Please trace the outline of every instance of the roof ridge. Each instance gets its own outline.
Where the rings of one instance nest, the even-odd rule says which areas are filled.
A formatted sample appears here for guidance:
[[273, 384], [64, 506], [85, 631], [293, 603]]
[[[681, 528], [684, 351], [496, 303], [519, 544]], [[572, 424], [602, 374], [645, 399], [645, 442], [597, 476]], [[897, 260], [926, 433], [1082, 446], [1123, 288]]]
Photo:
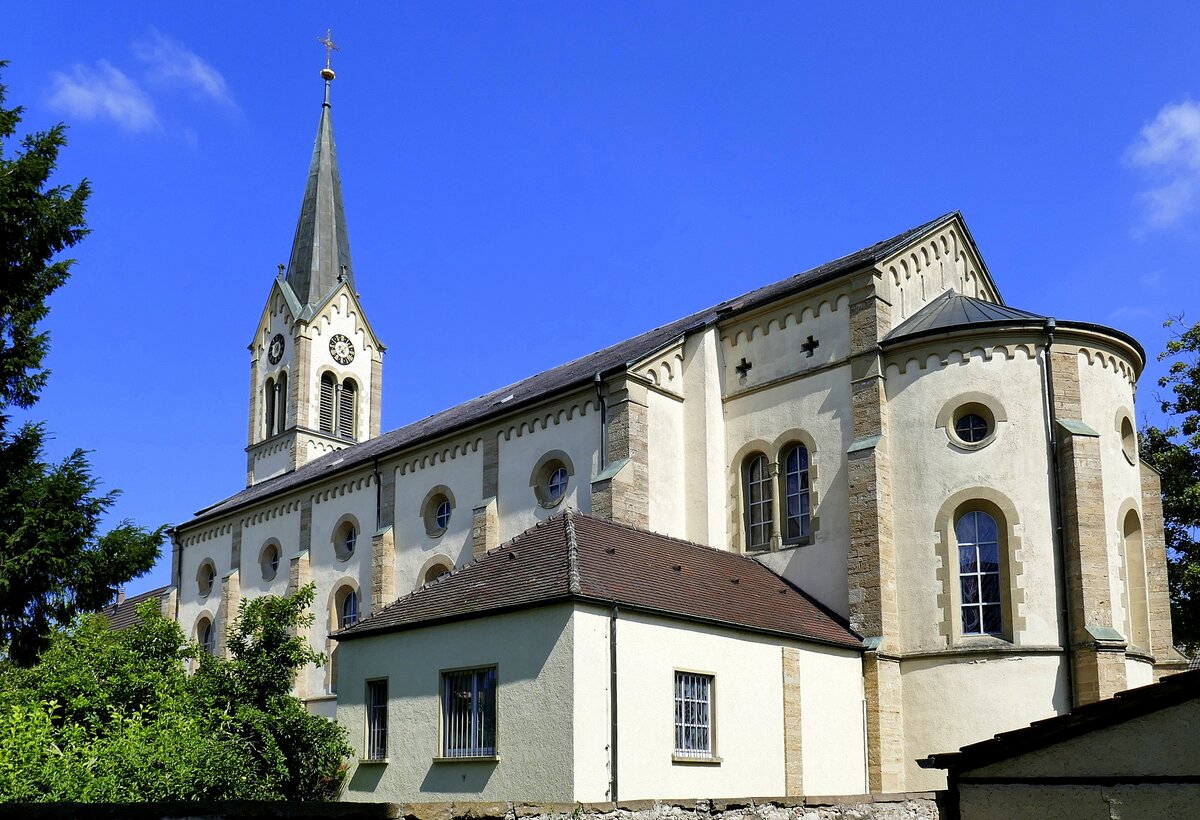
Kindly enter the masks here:
[[568, 507], [562, 514], [565, 524], [568, 566], [568, 591], [575, 596], [581, 594], [581, 582], [579, 566], [578, 545], [572, 514], [572, 510]]

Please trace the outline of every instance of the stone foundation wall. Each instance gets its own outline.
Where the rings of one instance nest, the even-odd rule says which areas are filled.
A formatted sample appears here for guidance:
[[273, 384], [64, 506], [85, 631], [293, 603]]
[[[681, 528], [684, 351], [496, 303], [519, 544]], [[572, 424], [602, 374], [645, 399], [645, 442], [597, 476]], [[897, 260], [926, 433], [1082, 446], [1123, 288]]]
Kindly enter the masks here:
[[176, 803], [108, 804], [53, 803], [8, 805], [6, 810], [27, 820], [217, 820], [249, 820], [253, 818], [325, 818], [345, 820], [936, 820], [949, 814], [939, 805], [945, 793], [910, 793], [794, 798], [750, 798], [733, 800], [626, 801], [617, 803], [577, 804], [481, 803], [294, 803], [246, 801], [215, 801]]

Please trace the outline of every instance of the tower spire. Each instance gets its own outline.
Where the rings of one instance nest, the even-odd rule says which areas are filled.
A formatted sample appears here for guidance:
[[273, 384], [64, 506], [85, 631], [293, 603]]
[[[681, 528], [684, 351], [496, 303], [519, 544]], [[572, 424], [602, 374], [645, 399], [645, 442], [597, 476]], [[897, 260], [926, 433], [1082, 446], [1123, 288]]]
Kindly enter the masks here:
[[319, 302], [343, 280], [353, 283], [353, 272], [332, 127], [330, 95], [331, 84], [336, 75], [331, 66], [332, 51], [341, 50], [332, 42], [331, 31], [318, 40], [326, 48], [326, 63], [320, 74], [324, 81], [324, 99], [299, 218], [285, 278], [302, 305], [313, 305]]

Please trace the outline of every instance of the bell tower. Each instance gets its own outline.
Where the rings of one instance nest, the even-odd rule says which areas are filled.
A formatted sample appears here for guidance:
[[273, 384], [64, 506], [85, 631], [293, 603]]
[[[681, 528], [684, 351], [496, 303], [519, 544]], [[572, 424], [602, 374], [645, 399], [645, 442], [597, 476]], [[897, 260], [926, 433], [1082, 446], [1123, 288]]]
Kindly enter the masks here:
[[331, 52], [337, 49], [328, 35], [320, 41], [326, 46], [326, 65], [320, 72], [324, 82], [324, 100], [288, 266], [280, 265], [249, 349], [251, 365], [247, 473], [248, 486], [300, 467], [322, 455], [379, 435], [383, 345], [378, 341], [361, 306], [355, 284], [332, 127], [330, 93], [335, 74], [330, 65]]

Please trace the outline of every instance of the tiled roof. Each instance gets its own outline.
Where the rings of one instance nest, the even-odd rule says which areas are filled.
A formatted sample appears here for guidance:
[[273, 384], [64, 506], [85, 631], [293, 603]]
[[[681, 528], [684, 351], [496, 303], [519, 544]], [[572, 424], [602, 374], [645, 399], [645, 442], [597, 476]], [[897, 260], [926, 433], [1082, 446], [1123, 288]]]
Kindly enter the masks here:
[[510, 412], [561, 392], [591, 383], [597, 373], [608, 374], [644, 358], [692, 332], [724, 319], [823, 283], [872, 264], [959, 216], [957, 212], [952, 212], [893, 237], [817, 267], [718, 304], [599, 351], [496, 390], [383, 435], [321, 457], [296, 470], [256, 484], [212, 506], [198, 511], [193, 519], [182, 526], [189, 526], [352, 468], [371, 463], [375, 459]]
[[101, 610], [98, 614], [102, 615], [108, 620], [110, 629], [116, 631], [125, 629], [141, 622], [135, 610], [141, 602], [151, 599], [159, 599], [169, 591], [170, 586], [163, 586], [122, 600]]
[[989, 326], [1003, 324], [1028, 324], [1039, 327], [1045, 324], [1046, 317], [1030, 312], [948, 291], [927, 304], [888, 334], [883, 341], [887, 342], [902, 338], [909, 338], [969, 326]]
[[531, 528], [483, 557], [417, 590], [334, 636], [340, 641], [569, 600], [618, 606], [622, 608], [850, 648], [860, 648], [862, 643], [843, 620], [785, 580], [751, 558], [567, 511]]
[[1200, 698], [1200, 669], [1167, 676], [1156, 683], [1116, 693], [1113, 697], [1075, 708], [1069, 713], [1035, 722], [1026, 727], [996, 735], [990, 739], [963, 747], [958, 752], [935, 754], [916, 762], [924, 768], [950, 769], [960, 772], [974, 769], [1049, 746], [1195, 699]]

